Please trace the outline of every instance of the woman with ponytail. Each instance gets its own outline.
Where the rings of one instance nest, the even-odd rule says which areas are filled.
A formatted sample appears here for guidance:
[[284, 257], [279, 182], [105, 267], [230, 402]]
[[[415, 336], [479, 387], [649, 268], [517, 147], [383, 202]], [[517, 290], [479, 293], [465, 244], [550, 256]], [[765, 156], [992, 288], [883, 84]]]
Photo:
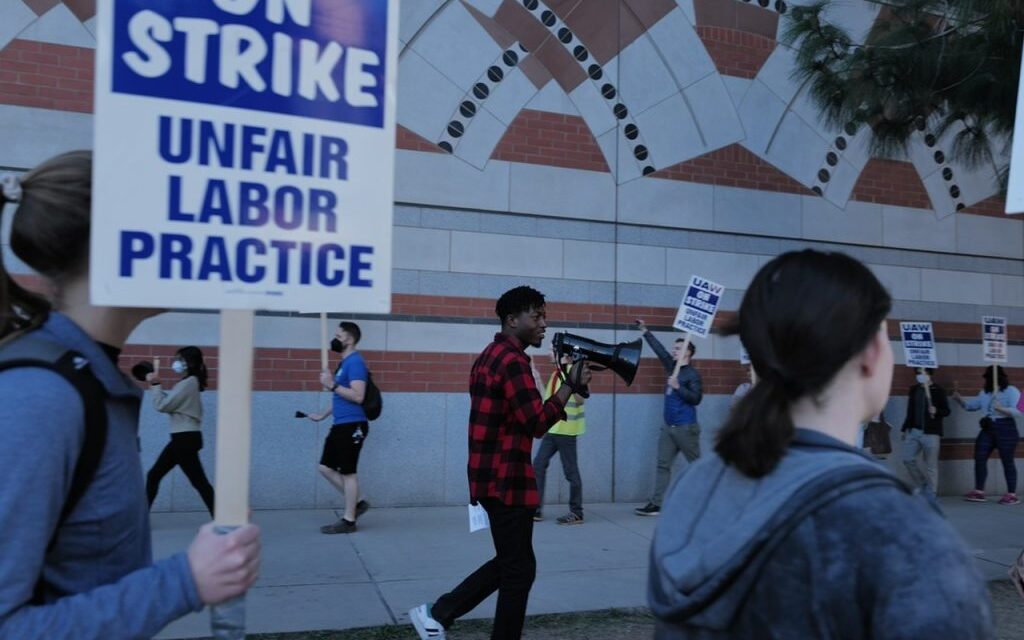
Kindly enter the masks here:
[[932, 504], [855, 446], [859, 425], [885, 407], [893, 372], [893, 356], [886, 326], [891, 298], [866, 266], [842, 254], [808, 250], [780, 255], [760, 269], [745, 293], [735, 328], [750, 356], [758, 380], [734, 408], [717, 437], [715, 452], [686, 469], [667, 495], [652, 546], [648, 601], [658, 621], [657, 639], [780, 638], [936, 638], [979, 639], [992, 637], [991, 613], [986, 588], [961, 540]]
[[9, 216], [11, 252], [46, 281], [53, 302], [18, 285], [0, 261], [0, 364], [0, 430], [3, 436], [0, 464], [0, 638], [100, 639], [152, 637], [177, 617], [243, 594], [255, 581], [259, 563], [259, 529], [250, 525], [220, 536], [210, 524], [201, 528], [187, 551], [153, 563], [147, 501], [137, 446], [139, 408], [142, 392], [116, 367], [120, 351], [135, 327], [161, 310], [93, 306], [89, 296], [89, 243], [92, 165], [91, 152], [75, 151], [52, 158], [26, 174], [1, 178], [0, 212]]

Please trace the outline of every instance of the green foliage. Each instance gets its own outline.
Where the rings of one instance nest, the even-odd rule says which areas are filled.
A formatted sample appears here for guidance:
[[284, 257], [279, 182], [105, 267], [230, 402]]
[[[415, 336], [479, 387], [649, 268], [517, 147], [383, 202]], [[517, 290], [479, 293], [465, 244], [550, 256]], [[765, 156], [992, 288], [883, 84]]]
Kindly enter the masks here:
[[855, 42], [843, 28], [829, 22], [829, 0], [820, 1], [813, 5], [793, 7], [785, 19], [783, 42], [795, 48], [797, 63], [795, 78], [806, 85], [811, 97], [820, 106], [824, 120], [834, 127], [870, 125], [873, 153], [888, 158], [905, 149], [912, 133], [926, 129], [940, 136], [953, 127], [957, 132], [952, 149], [954, 156], [971, 166], [993, 161], [991, 153], [1003, 155], [1013, 129], [1024, 24], [1024, 0], [858, 0], [881, 6], [878, 18], [862, 42]]

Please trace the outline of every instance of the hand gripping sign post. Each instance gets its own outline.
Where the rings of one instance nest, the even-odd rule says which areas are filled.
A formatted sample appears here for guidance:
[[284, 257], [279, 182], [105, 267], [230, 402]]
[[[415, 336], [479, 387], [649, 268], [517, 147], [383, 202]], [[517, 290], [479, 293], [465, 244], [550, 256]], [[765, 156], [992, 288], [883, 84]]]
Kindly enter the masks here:
[[[703, 338], [708, 336], [724, 290], [723, 286], [696, 275], [692, 275], [673, 324], [675, 328], [685, 332], [685, 338], [681, 354], [686, 354], [693, 334]], [[676, 361], [673, 377], [677, 375], [682, 365], [682, 357]]]
[[[931, 322], [900, 322], [900, 328], [906, 365], [915, 369], [936, 369], [938, 365], [937, 354], [935, 345], [933, 328]], [[929, 385], [923, 385], [929, 409], [933, 406]]]
[[[398, 1], [392, 0], [98, 0], [93, 215], [91, 246], [91, 301], [99, 306], [222, 309], [219, 377], [216, 523], [227, 528], [248, 520], [248, 479], [254, 309], [388, 313], [390, 304]], [[237, 629], [215, 630], [219, 637], [242, 637]]]
[[992, 363], [992, 370], [993, 390], [998, 389], [997, 364], [1008, 362], [1008, 357], [1006, 327], [1006, 317], [982, 316], [983, 356], [984, 362]]

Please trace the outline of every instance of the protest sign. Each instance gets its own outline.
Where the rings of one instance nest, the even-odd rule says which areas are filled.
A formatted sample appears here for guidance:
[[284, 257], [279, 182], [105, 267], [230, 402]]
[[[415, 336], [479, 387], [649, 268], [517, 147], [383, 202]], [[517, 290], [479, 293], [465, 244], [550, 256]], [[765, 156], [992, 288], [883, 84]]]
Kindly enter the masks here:
[[91, 290], [94, 305], [232, 309], [317, 310], [384, 313], [390, 310], [395, 93], [397, 50], [397, 1], [391, 0], [206, 0], [100, 0], [98, 17]]
[[900, 327], [906, 365], [915, 368], [929, 368], [934, 369], [938, 367], [938, 362], [932, 325], [930, 322], [901, 322]]
[[722, 296], [724, 292], [724, 287], [701, 277], [696, 275], [692, 275], [673, 324], [676, 329], [705, 338], [708, 336]]
[[1008, 362], [1007, 351], [1006, 318], [1002, 317], [984, 316], [982, 320], [983, 356], [985, 362], [996, 363], [1004, 363]]

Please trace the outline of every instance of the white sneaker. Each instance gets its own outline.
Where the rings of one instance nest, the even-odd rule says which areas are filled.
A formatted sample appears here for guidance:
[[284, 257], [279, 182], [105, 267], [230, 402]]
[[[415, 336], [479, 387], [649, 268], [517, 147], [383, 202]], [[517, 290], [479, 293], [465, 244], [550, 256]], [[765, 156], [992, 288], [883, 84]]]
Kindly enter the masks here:
[[418, 633], [421, 640], [444, 640], [446, 636], [444, 627], [430, 616], [430, 611], [427, 604], [423, 604], [411, 609], [408, 614], [411, 622]]

